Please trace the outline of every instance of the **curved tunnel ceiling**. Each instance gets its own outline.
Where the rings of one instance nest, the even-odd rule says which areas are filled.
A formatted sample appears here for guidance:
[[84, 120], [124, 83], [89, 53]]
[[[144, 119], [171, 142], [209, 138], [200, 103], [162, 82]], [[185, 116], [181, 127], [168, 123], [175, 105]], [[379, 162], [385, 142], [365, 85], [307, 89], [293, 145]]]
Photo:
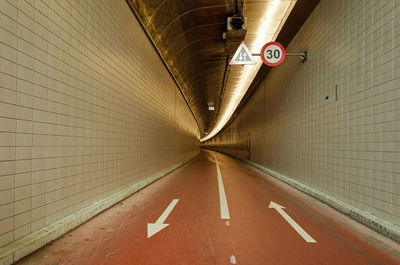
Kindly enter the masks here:
[[[231, 69], [229, 62], [238, 43], [233, 52], [226, 48], [226, 41], [223, 37], [223, 33], [226, 32], [226, 19], [234, 14], [241, 13], [247, 17], [247, 27], [246, 44], [252, 46], [257, 46], [255, 39], [257, 32], [256, 26], [264, 20], [262, 9], [276, 2], [286, 3], [288, 14], [296, 1], [287, 0], [160, 0], [126, 0], [141, 23], [181, 90], [199, 126], [201, 137], [213, 129], [221, 114], [225, 109], [230, 96], [235, 92], [230, 87], [237, 82], [238, 77], [243, 70], [239, 68]], [[280, 21], [272, 22], [278, 31], [282, 26]], [[215, 111], [209, 111], [208, 107], [211, 102], [215, 107]], [[268, 39], [279, 32], [267, 33]], [[315, 6], [318, 1], [313, 0], [311, 4]], [[299, 0], [296, 2], [311, 2], [304, 0]], [[250, 97], [245, 95], [245, 99]]]

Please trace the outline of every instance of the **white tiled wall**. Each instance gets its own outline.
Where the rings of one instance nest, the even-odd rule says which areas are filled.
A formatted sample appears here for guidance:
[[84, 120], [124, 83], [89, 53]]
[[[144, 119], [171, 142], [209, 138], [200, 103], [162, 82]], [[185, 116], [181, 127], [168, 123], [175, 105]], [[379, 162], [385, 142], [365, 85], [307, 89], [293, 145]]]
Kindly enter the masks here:
[[295, 38], [287, 48], [287, 52], [300, 52], [307, 50], [310, 58], [304, 65], [298, 58], [288, 56], [282, 65], [273, 69], [262, 83], [249, 103], [232, 125], [208, 144], [219, 145], [218, 149], [246, 159], [246, 152], [239, 151], [240, 141], [250, 134], [250, 160], [290, 178], [297, 180], [369, 213], [373, 214], [396, 225], [400, 225], [400, 0], [322, 0]]
[[0, 0], [0, 247], [54, 222], [94, 202], [192, 156], [198, 152], [198, 132], [197, 125], [175, 84], [124, 0]]

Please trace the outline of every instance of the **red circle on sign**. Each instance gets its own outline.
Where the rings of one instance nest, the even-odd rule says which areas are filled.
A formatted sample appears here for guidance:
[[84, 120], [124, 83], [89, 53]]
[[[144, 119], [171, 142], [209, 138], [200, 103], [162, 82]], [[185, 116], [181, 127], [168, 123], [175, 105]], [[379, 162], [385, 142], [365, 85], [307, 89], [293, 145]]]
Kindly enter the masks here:
[[[264, 63], [269, 66], [277, 66], [281, 64], [284, 61], [285, 57], [285, 49], [282, 44], [281, 44], [277, 42], [271, 42], [267, 43], [262, 47], [260, 55], [261, 55], [261, 58]], [[276, 46], [279, 48], [281, 56], [282, 57], [278, 58], [278, 61], [274, 62], [268, 61], [272, 58], [265, 58], [265, 50], [272, 46]]]

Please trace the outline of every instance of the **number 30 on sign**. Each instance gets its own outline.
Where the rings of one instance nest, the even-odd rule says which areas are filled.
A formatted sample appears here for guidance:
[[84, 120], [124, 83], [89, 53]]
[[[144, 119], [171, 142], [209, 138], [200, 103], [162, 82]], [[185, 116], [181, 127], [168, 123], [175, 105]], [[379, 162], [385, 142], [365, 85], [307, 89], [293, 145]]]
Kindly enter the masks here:
[[285, 57], [285, 50], [283, 46], [280, 43], [276, 42], [270, 42], [268, 43], [267, 43], [262, 47], [260, 55], [262, 60], [266, 65], [271, 66], [277, 66], [281, 64], [284, 61]]

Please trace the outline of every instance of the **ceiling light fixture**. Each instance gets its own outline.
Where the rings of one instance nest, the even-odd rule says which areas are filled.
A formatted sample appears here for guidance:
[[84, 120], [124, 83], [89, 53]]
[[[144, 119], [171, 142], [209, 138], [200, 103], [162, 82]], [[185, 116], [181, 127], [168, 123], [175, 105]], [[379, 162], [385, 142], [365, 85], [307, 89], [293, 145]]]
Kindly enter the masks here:
[[[261, 47], [267, 42], [275, 40], [276, 37], [290, 12], [295, 4], [296, 0], [274, 0], [276, 1], [265, 2], [265, 7], [266, 9], [263, 15], [259, 18], [262, 22], [258, 24], [257, 37], [250, 46], [251, 53], [260, 53]], [[228, 102], [223, 102], [224, 108], [219, 107], [221, 111], [216, 124], [210, 133], [200, 140], [202, 142], [209, 140], [221, 131], [233, 114], [243, 97], [246, 93], [250, 85], [262, 64], [261, 58], [256, 57], [257, 65], [247, 65], [245, 70], [241, 72], [239, 79], [241, 81], [231, 85], [235, 87], [229, 87], [231, 95]], [[279, 21], [275, 29], [271, 29], [273, 22], [277, 20], [278, 17]], [[275, 32], [271, 35], [266, 36], [265, 32], [270, 32], [273, 31]]]

